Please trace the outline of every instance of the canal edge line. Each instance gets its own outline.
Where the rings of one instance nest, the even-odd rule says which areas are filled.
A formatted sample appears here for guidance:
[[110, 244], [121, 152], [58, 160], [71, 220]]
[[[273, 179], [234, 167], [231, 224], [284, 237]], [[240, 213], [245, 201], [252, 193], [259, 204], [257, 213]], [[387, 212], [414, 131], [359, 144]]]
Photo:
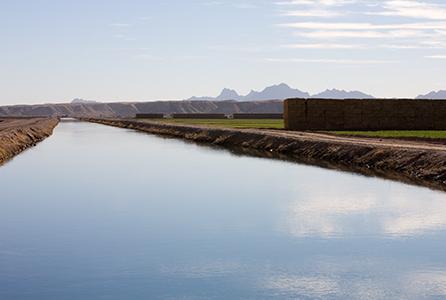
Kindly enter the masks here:
[[376, 144], [371, 143], [369, 139], [360, 139], [363, 143], [355, 143], [351, 137], [335, 137], [318, 133], [302, 132], [293, 132], [274, 130], [221, 128], [196, 125], [170, 124], [154, 121], [146, 122], [122, 119], [90, 118], [83, 118], [80, 120], [117, 127], [132, 129], [158, 135], [184, 139], [196, 142], [235, 149], [248, 155], [260, 156], [265, 157], [277, 158], [338, 170], [358, 173], [368, 176], [375, 176], [446, 191], [446, 146], [424, 145], [420, 143], [415, 147], [402, 141], [400, 145]]
[[34, 146], [48, 137], [52, 135], [54, 129], [59, 123], [59, 118], [36, 118], [24, 119], [26, 118], [20, 120], [19, 125], [0, 131], [0, 166], [17, 155], [29, 148]]

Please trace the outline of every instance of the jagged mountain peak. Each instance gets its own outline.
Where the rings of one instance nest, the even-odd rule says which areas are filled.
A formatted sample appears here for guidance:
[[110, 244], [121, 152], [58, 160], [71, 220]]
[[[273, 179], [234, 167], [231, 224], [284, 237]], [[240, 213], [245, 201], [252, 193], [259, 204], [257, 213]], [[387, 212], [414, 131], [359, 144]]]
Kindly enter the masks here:
[[359, 91], [349, 91], [332, 88], [333, 89], [328, 89], [320, 93], [313, 95], [312, 98], [320, 98], [325, 99], [323, 98], [332, 99], [373, 99], [374, 97], [372, 96]]
[[221, 91], [220, 95], [215, 98], [215, 100], [239, 100], [240, 98], [240, 96], [235, 90], [231, 89], [225, 88]]
[[89, 104], [98, 103], [97, 101], [89, 100], [82, 99], [78, 98], [74, 98], [76, 99], [73, 99], [71, 103], [74, 104]]
[[420, 95], [415, 99], [433, 99], [435, 100], [446, 99], [446, 90], [441, 90], [437, 91], [433, 91], [428, 93], [424, 95]]
[[265, 100], [275, 99], [298, 98], [308, 98], [310, 95], [307, 93], [300, 90], [291, 88], [290, 86], [284, 83], [274, 85], [267, 87], [260, 92], [255, 91], [251, 91], [245, 98], [247, 100]]
[[187, 100], [220, 100], [218, 101], [226, 100], [249, 101], [273, 100], [276, 99], [281, 100], [289, 98], [320, 98], [343, 99], [349, 98], [364, 99], [370, 99], [375, 97], [358, 91], [351, 91], [341, 90], [333, 88], [312, 96], [308, 93], [300, 90], [292, 88], [287, 83], [280, 83], [278, 84], [269, 86], [260, 91], [251, 90], [247, 95], [243, 96], [239, 95], [236, 91], [228, 88], [223, 89], [219, 96], [215, 97], [193, 97]]

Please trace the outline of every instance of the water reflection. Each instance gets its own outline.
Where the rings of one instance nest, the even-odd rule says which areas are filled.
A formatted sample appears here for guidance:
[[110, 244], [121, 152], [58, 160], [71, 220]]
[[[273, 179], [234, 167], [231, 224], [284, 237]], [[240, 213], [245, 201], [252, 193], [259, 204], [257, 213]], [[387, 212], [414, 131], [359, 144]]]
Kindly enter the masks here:
[[446, 271], [442, 270], [437, 270], [425, 270], [417, 271], [407, 276], [405, 282], [405, 286], [410, 293], [416, 295], [420, 298], [433, 297], [439, 297], [443, 298], [446, 297]]
[[235, 156], [225, 151], [156, 137], [132, 131], [85, 123], [64, 122], [56, 130], [54, 136], [21, 155], [0, 169], [0, 299], [305, 299], [322, 298], [345, 299], [415, 299], [445, 296], [446, 276], [446, 194], [403, 184], [274, 160]]
[[320, 189], [309, 188], [295, 192], [300, 196], [289, 204], [286, 226], [290, 234], [297, 237], [313, 236], [330, 237], [341, 237], [347, 235], [372, 235], [394, 237], [404, 237], [432, 233], [446, 228], [446, 197], [444, 193], [428, 193], [420, 198], [412, 197], [420, 188], [406, 186], [406, 189], [389, 189], [384, 192], [374, 191], [358, 188], [354, 189], [354, 193], [350, 190], [342, 192], [343, 187], [325, 182], [324, 186]]
[[[315, 262], [316, 269], [301, 270], [301, 274], [290, 273], [266, 277], [259, 285], [269, 296], [278, 298], [331, 299], [428, 299], [439, 298], [443, 299], [446, 295], [446, 271], [431, 269], [420, 270], [407, 268], [404, 273], [392, 272], [391, 268], [402, 267], [398, 265], [394, 266], [388, 266], [384, 264], [389, 262], [376, 260], [372, 262], [377, 273], [362, 273], [359, 268], [370, 270], [371, 262], [353, 262], [345, 261], [343, 266], [338, 264], [333, 266], [331, 272], [325, 272], [317, 269], [318, 265], [323, 265], [325, 262]], [[305, 272], [314, 274], [311, 276], [305, 275]]]
[[239, 273], [242, 267], [240, 263], [228, 260], [225, 261], [220, 260], [216, 261], [200, 261], [192, 263], [180, 263], [173, 265], [165, 265], [160, 268], [160, 272], [166, 275], [171, 276], [176, 276], [186, 278], [208, 278], [226, 276], [233, 274]]
[[290, 276], [275, 276], [268, 279], [264, 284], [264, 288], [271, 291], [273, 295], [280, 296], [294, 296], [298, 295], [301, 297], [317, 298], [333, 296], [340, 292], [340, 288], [338, 283], [336, 280], [322, 276], [320, 277], [291, 276]]

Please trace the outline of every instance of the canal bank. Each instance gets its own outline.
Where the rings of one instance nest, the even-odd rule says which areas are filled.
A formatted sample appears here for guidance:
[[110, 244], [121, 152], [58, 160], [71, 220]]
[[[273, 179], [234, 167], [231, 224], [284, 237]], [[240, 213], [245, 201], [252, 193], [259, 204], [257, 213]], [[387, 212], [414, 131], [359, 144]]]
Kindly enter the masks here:
[[281, 159], [294, 160], [305, 163], [360, 173], [369, 176], [377, 176], [446, 191], [446, 146], [432, 143], [391, 139], [382, 139], [351, 137], [341, 137], [323, 133], [301, 132], [295, 132], [276, 130], [242, 129], [217, 128], [204, 126], [169, 124], [157, 122], [111, 119], [90, 118], [82, 120], [117, 127], [133, 129], [154, 134], [162, 135], [231, 148], [236, 148], [245, 153], [255, 152], [255, 156], [273, 156]]
[[60, 120], [56, 118], [0, 118], [0, 165], [26, 149], [35, 145], [39, 142], [50, 136], [52, 134], [53, 130]]

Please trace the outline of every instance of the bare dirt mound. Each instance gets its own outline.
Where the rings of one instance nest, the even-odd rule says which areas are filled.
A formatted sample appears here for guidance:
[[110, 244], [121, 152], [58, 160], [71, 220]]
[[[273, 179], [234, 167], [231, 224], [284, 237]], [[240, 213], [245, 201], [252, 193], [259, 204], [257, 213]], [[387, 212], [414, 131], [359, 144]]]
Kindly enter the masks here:
[[56, 118], [21, 118], [19, 119], [0, 119], [0, 164], [2, 164], [17, 154], [41, 141], [51, 135], [55, 126], [58, 124], [59, 120]]

